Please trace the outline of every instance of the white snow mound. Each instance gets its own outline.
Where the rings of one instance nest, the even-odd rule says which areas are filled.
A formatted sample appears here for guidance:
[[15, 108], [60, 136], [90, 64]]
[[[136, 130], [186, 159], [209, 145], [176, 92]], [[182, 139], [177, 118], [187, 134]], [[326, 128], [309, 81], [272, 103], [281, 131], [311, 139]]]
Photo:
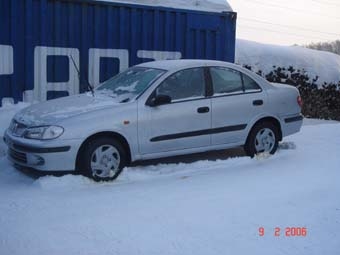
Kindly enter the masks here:
[[304, 69], [310, 78], [312, 79], [318, 76], [319, 78], [316, 83], [321, 86], [324, 82], [331, 83], [338, 83], [340, 80], [340, 56], [335, 54], [323, 51], [314, 50], [298, 46], [282, 46], [258, 43], [256, 42], [238, 39], [236, 45], [236, 57], [235, 62], [242, 65], [250, 65], [256, 73], [259, 69], [265, 74], [269, 73], [273, 70], [273, 66], [280, 67], [287, 67], [292, 66], [296, 69]]
[[11, 120], [16, 113], [21, 110], [25, 108], [30, 105], [27, 103], [20, 102], [16, 104], [5, 104], [1, 107], [0, 108], [0, 137], [2, 136], [5, 131], [8, 127]]
[[77, 176], [69, 174], [62, 177], [51, 176], [47, 176], [41, 177], [39, 179], [34, 182], [35, 186], [40, 188], [44, 190], [53, 190], [55, 191], [68, 189], [66, 190], [72, 190], [77, 189], [88, 186], [88, 185], [95, 184], [94, 181], [93, 181], [86, 177], [82, 176]]
[[233, 11], [229, 3], [225, 0], [97, 0], [99, 1], [134, 4], [151, 6], [166, 7], [181, 9], [196, 10], [200, 11], [215, 12], [229, 12]]

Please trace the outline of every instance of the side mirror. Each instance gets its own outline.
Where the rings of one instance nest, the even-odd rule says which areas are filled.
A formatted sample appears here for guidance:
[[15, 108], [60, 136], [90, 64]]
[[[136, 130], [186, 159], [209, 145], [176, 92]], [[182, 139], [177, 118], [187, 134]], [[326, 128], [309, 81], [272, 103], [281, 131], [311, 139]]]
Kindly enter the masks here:
[[157, 106], [171, 103], [171, 99], [172, 100], [170, 96], [166, 95], [162, 95], [160, 94], [153, 98], [149, 104], [149, 106]]

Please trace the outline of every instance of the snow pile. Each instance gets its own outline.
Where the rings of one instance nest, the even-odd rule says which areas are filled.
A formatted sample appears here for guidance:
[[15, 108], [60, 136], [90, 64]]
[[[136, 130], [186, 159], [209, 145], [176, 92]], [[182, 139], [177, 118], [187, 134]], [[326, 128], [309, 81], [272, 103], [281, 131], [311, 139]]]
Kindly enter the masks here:
[[16, 104], [9, 103], [7, 104], [3, 104], [3, 105], [0, 109], [0, 157], [5, 155], [6, 146], [5, 145], [2, 138], [6, 129], [8, 128], [13, 117], [17, 112], [29, 106], [29, 104], [27, 103], [20, 102]]
[[35, 180], [34, 185], [39, 188], [46, 190], [67, 190], [72, 191], [70, 190], [78, 189], [84, 187], [88, 187], [88, 185], [95, 184], [95, 182], [88, 178], [81, 176], [77, 176], [69, 174], [62, 177], [50, 176], [46, 176], [39, 178], [36, 182]]
[[214, 12], [229, 12], [233, 11], [231, 7], [226, 0], [98, 0], [101, 1], [109, 2], [124, 3], [142, 5], [154, 6], [163, 7], [167, 7], [179, 9], [184, 9], [201, 11]]
[[316, 83], [320, 85], [325, 82], [330, 83], [338, 83], [340, 80], [340, 56], [332, 53], [314, 50], [298, 46], [282, 46], [265, 44], [239, 39], [238, 38], [236, 45], [236, 58], [235, 62], [242, 65], [250, 65], [256, 73], [260, 69], [264, 74], [268, 74], [273, 70], [273, 66], [280, 67], [287, 67], [292, 66], [296, 69], [305, 70], [310, 78], [319, 77], [318, 81]]
[[11, 120], [16, 113], [21, 110], [29, 106], [29, 104], [27, 103], [20, 102], [16, 104], [6, 104], [1, 107], [0, 108], [0, 137], [2, 137], [5, 131], [8, 127]]

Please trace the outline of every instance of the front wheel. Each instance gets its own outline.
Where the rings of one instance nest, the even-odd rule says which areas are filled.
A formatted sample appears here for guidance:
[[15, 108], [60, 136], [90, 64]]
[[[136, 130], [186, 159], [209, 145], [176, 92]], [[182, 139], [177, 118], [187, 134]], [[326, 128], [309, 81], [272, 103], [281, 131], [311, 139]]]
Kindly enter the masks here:
[[262, 122], [253, 127], [249, 135], [245, 145], [244, 148], [248, 156], [253, 157], [257, 154], [261, 153], [265, 153], [274, 154], [278, 148], [278, 144], [279, 134], [277, 126], [269, 122]]
[[127, 164], [127, 158], [126, 153], [123, 147], [116, 139], [108, 137], [100, 137], [100, 138], [90, 141], [87, 145], [83, 153], [82, 163], [80, 168], [81, 173], [97, 181], [110, 181], [116, 179], [122, 171]]

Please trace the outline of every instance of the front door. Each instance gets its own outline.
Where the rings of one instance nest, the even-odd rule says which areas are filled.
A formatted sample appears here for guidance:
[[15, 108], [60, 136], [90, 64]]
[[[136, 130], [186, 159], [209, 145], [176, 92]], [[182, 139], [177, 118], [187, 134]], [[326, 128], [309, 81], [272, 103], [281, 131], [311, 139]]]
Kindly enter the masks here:
[[152, 97], [159, 95], [171, 96], [171, 103], [155, 106], [148, 106], [143, 102], [139, 102], [138, 109], [138, 131], [140, 150], [141, 154], [148, 154], [166, 152], [209, 146], [210, 144], [210, 136], [209, 131], [211, 127], [211, 99], [205, 98], [205, 79], [204, 68], [190, 68], [173, 74], [160, 84], [153, 93]]

